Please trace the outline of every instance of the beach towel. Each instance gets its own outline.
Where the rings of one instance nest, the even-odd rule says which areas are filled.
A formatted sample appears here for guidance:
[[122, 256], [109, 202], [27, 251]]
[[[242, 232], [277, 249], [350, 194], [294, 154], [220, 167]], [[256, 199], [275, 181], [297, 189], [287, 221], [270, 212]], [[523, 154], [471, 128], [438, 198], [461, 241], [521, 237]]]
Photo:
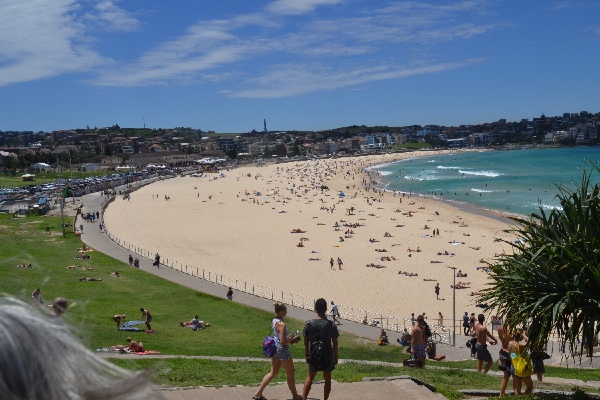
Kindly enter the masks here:
[[138, 325], [145, 324], [145, 321], [141, 320], [137, 320], [135, 321], [129, 321], [120, 325], [119, 330], [122, 331], [127, 331], [131, 332], [142, 331], [144, 330], [137, 327], [135, 326]]
[[138, 325], [145, 324], [145, 321], [141, 320], [137, 320], [133, 321], [129, 321], [122, 324], [121, 325], [122, 328], [129, 328]]

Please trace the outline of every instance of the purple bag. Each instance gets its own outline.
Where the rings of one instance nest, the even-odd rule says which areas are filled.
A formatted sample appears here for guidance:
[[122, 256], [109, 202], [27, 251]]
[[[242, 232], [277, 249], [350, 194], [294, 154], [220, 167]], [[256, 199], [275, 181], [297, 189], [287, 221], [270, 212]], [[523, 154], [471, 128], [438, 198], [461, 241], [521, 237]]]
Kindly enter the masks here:
[[277, 350], [275, 339], [271, 336], [266, 336], [263, 342], [263, 347], [262, 354], [268, 357], [273, 357], [275, 354]]

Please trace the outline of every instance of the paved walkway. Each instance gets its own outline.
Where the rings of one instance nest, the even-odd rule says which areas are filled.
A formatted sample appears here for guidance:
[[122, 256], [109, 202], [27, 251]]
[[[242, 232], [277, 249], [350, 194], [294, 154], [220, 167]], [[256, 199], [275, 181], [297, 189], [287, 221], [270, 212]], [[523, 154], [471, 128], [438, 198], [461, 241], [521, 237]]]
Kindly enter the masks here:
[[[401, 399], [416, 398], [423, 399], [444, 397], [434, 393], [408, 379], [397, 379], [384, 381], [353, 383], [334, 383], [330, 399], [372, 398], [387, 399]], [[192, 289], [215, 296], [224, 297], [227, 289], [221, 285], [196, 278], [165, 266], [158, 268], [152, 265], [153, 260], [138, 256], [140, 263], [140, 269]], [[206, 399], [224, 400], [245, 398], [250, 399], [255, 388], [239, 387], [218, 388], [207, 388], [184, 390], [165, 391], [166, 398], [176, 400], [201, 396]], [[84, 231], [80, 236], [89, 247], [127, 263], [130, 252], [110, 240], [99, 228], [97, 221], [93, 224], [84, 224]], [[457, 334], [457, 347], [439, 344], [437, 353], [446, 355], [448, 361], [453, 361], [469, 359], [470, 350], [465, 346], [465, 337]], [[376, 341], [379, 337], [380, 329], [375, 327], [349, 321], [342, 321], [339, 330]], [[272, 301], [241, 292], [235, 292], [234, 301], [263, 310], [272, 311]], [[83, 213], [101, 211], [101, 206], [104, 199], [99, 193], [93, 193], [80, 198]], [[291, 398], [289, 391], [285, 385], [277, 385], [268, 389], [269, 399], [286, 399]], [[288, 316], [301, 320], [308, 320], [314, 316], [313, 312], [288, 305]], [[594, 357], [593, 363], [589, 364], [589, 359], [583, 359], [581, 364], [585, 367], [600, 368], [600, 357]], [[322, 398], [322, 387], [316, 384], [311, 392], [311, 398]], [[547, 365], [564, 365], [560, 354], [547, 361]], [[400, 336], [394, 332], [387, 332], [392, 346]], [[495, 346], [490, 352], [497, 354]], [[119, 197], [114, 201], [123, 201]], [[569, 366], [574, 366], [572, 360]], [[81, 222], [77, 221], [75, 227]]]

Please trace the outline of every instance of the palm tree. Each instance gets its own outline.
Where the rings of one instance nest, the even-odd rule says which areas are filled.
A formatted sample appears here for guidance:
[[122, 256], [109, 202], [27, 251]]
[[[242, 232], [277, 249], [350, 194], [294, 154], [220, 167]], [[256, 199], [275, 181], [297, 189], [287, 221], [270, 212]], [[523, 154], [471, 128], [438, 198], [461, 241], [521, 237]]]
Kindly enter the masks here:
[[[511, 218], [517, 225], [511, 229], [520, 239], [514, 242], [505, 242], [513, 248], [513, 254], [504, 255], [490, 263], [492, 283], [483, 291], [482, 302], [487, 302], [491, 309], [496, 309], [499, 315], [512, 328], [528, 326], [529, 347], [543, 347], [553, 332], [558, 333], [560, 346], [573, 356], [578, 349], [582, 355], [584, 345], [595, 339], [600, 329], [600, 182], [592, 185], [590, 180], [591, 174], [584, 170], [580, 186], [573, 192], [563, 185], [557, 185], [559, 192], [556, 197], [560, 202], [562, 209], [554, 209], [547, 214], [542, 208], [528, 218]], [[594, 170], [600, 171], [599, 167], [591, 163]]]

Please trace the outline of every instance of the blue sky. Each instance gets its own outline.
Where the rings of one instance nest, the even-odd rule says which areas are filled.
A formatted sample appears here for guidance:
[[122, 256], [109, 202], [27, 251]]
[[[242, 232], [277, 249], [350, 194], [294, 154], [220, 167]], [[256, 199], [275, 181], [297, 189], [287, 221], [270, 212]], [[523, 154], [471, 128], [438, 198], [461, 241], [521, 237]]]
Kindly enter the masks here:
[[398, 126], [417, 124], [461, 125], [495, 121], [502, 118], [512, 121], [567, 112], [599, 112], [600, 2], [589, 0], [471, 0], [459, 1], [289, 0], [0, 0], [0, 130], [50, 130], [108, 126], [166, 128], [181, 126], [220, 132], [260, 131], [266, 118], [269, 130], [321, 130], [356, 124]]

